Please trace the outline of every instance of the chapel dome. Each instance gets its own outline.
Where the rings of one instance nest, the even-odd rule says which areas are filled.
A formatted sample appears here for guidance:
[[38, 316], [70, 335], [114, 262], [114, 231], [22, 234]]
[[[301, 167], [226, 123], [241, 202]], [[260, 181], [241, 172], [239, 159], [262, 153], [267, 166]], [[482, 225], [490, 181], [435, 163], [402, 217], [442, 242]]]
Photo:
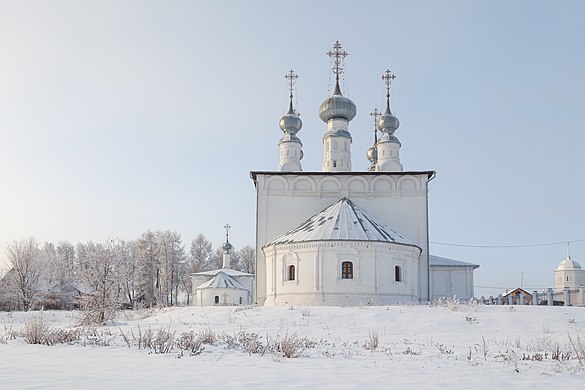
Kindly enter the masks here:
[[396, 131], [399, 126], [399, 122], [398, 118], [393, 115], [388, 109], [380, 118], [377, 125], [378, 130], [383, 132], [392, 134], [395, 130]]
[[285, 114], [280, 120], [279, 125], [281, 130], [285, 131], [290, 134], [295, 134], [302, 129], [302, 121], [297, 115], [293, 114]]
[[289, 111], [280, 119], [279, 126], [281, 130], [288, 134], [294, 135], [301, 130], [302, 126], [302, 122], [299, 116], [295, 112], [292, 105], [292, 101], [291, 100]]
[[367, 159], [372, 163], [376, 162], [378, 158], [378, 155], [376, 146], [371, 146], [367, 151]]
[[234, 247], [228, 242], [226, 242], [222, 244], [222, 248], [224, 251], [228, 251], [232, 249]]
[[340, 87], [337, 81], [333, 95], [327, 99], [321, 104], [319, 114], [321, 120], [327, 123], [330, 119], [337, 118], [341, 118], [350, 121], [355, 117], [357, 112], [356, 105], [349, 98], [342, 96]]
[[566, 259], [560, 262], [559, 266], [557, 268], [558, 271], [565, 270], [581, 269], [581, 267], [579, 263], [569, 258]]
[[336, 118], [341, 118], [350, 121], [355, 117], [357, 112], [356, 105], [350, 99], [345, 97], [341, 95], [333, 95], [322, 103], [320, 107], [319, 117], [322, 121], [327, 122], [331, 119]]

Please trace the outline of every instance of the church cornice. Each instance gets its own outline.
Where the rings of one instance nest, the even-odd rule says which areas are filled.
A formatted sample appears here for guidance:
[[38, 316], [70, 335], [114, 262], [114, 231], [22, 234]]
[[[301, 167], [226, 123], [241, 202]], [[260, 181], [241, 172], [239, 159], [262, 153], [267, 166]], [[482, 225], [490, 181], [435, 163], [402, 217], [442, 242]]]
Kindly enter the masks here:
[[427, 181], [431, 181], [436, 175], [436, 171], [362, 171], [364, 172], [356, 171], [336, 171], [330, 172], [316, 171], [312, 172], [306, 171], [291, 172], [275, 171], [250, 171], [250, 176], [256, 186], [258, 175], [303, 176], [356, 176], [360, 175], [367, 176], [408, 176], [427, 175]]

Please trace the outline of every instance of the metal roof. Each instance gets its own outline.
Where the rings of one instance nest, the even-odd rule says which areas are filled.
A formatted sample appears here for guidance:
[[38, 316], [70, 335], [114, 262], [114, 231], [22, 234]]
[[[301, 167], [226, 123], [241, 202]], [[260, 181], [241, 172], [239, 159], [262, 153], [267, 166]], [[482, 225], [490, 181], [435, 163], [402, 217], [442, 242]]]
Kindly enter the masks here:
[[372, 217], [364, 210], [358, 207], [349, 198], [343, 198], [322, 211], [309, 218], [298, 227], [276, 238], [265, 245], [265, 247], [273, 245], [301, 242], [332, 240], [363, 241], [373, 241], [394, 243], [412, 246], [416, 245], [381, 222]]
[[208, 288], [222, 288], [241, 289], [246, 290], [246, 288], [241, 284], [225, 273], [220, 271], [215, 277], [208, 281], [198, 286], [197, 289]]
[[475, 269], [479, 267], [479, 265], [474, 264], [442, 257], [431, 255], [429, 255], [429, 262], [430, 266], [438, 266], [461, 267], [471, 267]]
[[213, 270], [194, 273], [194, 275], [199, 275], [214, 276], [222, 272], [231, 277], [240, 276], [254, 276], [251, 274], [227, 268], [223, 268], [221, 269], [217, 269]]

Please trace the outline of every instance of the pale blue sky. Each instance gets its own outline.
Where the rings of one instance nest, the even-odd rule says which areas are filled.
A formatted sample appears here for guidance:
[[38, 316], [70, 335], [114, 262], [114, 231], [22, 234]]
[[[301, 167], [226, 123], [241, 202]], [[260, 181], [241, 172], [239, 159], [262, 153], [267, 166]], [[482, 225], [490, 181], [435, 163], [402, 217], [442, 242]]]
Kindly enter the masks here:
[[[348, 53], [345, 78], [348, 93], [357, 106], [359, 115], [350, 123], [354, 171], [368, 168], [365, 152], [371, 142], [371, 109], [385, 105], [381, 73], [389, 67], [397, 76], [393, 86], [393, 110], [402, 123], [396, 134], [402, 142], [402, 162], [406, 170], [437, 170], [437, 176], [430, 184], [430, 241], [469, 244], [530, 244], [585, 239], [585, 194], [583, 112], [585, 101], [584, 3], [580, 1], [382, 1], [376, 2], [334, 1], [164, 1], [0, 1], [0, 249], [12, 240], [32, 236], [41, 241], [102, 241], [109, 237], [132, 239], [147, 229], [179, 230], [186, 244], [201, 231], [217, 245], [221, 242], [225, 222], [232, 224], [232, 242], [237, 246], [254, 243], [255, 193], [248, 171], [278, 168], [278, 120], [287, 110], [287, 92], [284, 74], [292, 67], [299, 75], [296, 103], [305, 125], [299, 135], [304, 145], [303, 169], [321, 170], [323, 124], [318, 117], [318, 106], [328, 95], [329, 59], [325, 54], [338, 39]], [[567, 251], [564, 245], [523, 249], [475, 249], [431, 245], [434, 254], [478, 263], [476, 286], [518, 287], [523, 271], [525, 288], [542, 288], [554, 285], [552, 272]], [[585, 242], [572, 244], [572, 256], [585, 266]], [[476, 290], [481, 294], [497, 294], [499, 290]]]

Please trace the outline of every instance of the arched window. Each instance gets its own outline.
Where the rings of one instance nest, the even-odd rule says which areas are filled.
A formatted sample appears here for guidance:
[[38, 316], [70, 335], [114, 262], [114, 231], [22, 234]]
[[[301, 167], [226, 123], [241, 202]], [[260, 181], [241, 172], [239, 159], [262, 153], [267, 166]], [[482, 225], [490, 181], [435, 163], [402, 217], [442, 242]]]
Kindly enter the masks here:
[[241, 297], [239, 297], [239, 304], [241, 305], [243, 302], [243, 298]]
[[353, 279], [353, 263], [349, 261], [343, 261], [342, 264], [341, 275], [342, 279]]
[[215, 296], [214, 302], [216, 305], [219, 304], [219, 296]]
[[401, 268], [400, 266], [395, 266], [394, 271], [395, 275], [395, 281], [402, 281]]
[[290, 265], [288, 268], [288, 279], [286, 280], [293, 281], [295, 280], [295, 272], [296, 270], [294, 265]]

